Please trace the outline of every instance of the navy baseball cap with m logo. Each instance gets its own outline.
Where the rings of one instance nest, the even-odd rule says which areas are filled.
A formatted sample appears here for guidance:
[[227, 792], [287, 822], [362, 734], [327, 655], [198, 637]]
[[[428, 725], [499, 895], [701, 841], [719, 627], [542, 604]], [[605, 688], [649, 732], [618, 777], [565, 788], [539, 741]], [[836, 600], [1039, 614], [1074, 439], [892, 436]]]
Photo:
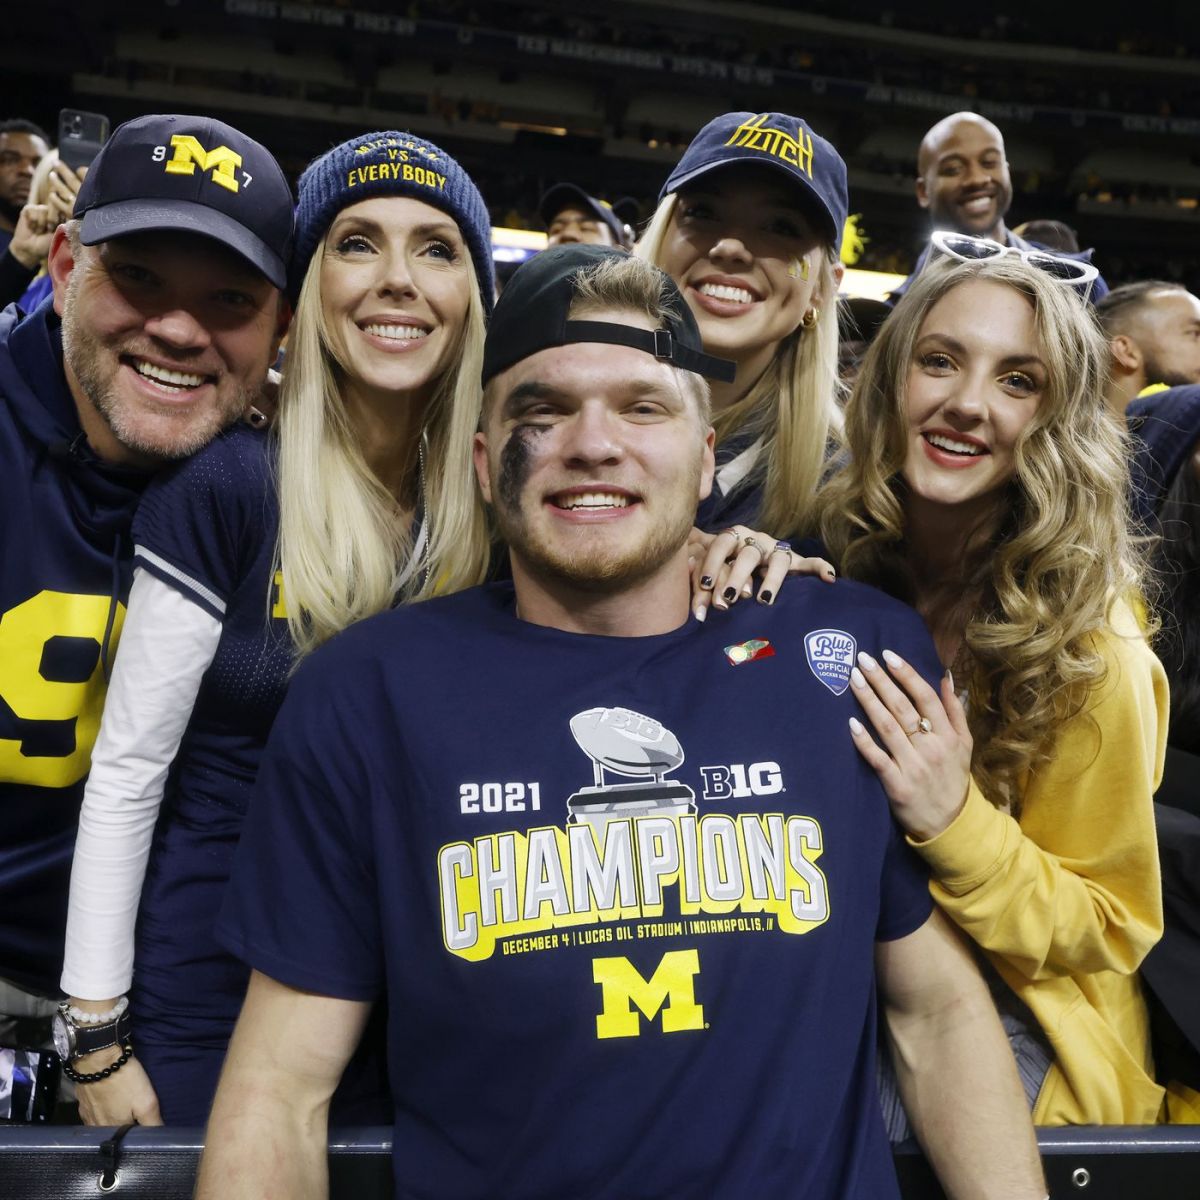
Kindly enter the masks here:
[[149, 232], [185, 232], [212, 238], [241, 256], [277, 287], [285, 288], [293, 235], [294, 205], [289, 185], [274, 157], [260, 144], [227, 124], [211, 118], [179, 115], [146, 115], [120, 125], [91, 164], [77, 197], [73, 215], [81, 221], [81, 242], [92, 245], [129, 234]]

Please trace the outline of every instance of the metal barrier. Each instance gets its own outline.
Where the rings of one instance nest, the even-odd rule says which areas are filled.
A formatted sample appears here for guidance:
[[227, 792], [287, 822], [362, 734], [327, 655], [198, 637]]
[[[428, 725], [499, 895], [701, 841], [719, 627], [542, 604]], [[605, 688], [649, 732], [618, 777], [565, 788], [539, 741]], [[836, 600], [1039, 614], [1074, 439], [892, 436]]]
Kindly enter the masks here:
[[[165, 1128], [132, 1128], [115, 1153], [101, 1151], [113, 1130], [54, 1126], [0, 1127], [0, 1197], [9, 1200], [101, 1200], [105, 1195], [150, 1200], [190, 1200], [201, 1146], [200, 1130]], [[1200, 1195], [1200, 1127], [1079, 1127], [1038, 1130], [1038, 1138], [1053, 1200], [1196, 1200]], [[385, 1200], [392, 1195], [390, 1164], [391, 1132], [387, 1127], [341, 1131], [330, 1143], [330, 1200]], [[930, 1170], [916, 1146], [908, 1145], [897, 1150], [896, 1161], [905, 1200], [945, 1200]]]
[[[1038, 1141], [1052, 1200], [1198, 1200], [1200, 1196], [1200, 1126], [1082, 1126], [1037, 1129]], [[914, 1143], [897, 1149], [896, 1164], [905, 1200], [946, 1200], [930, 1168]]]

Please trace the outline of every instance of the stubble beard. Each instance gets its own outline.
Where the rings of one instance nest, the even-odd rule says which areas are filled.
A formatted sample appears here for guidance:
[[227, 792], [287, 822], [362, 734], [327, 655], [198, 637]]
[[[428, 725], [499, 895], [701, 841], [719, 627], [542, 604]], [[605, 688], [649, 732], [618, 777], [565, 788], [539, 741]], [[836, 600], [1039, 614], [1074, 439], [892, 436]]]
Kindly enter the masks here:
[[[627, 550], [603, 545], [585, 545], [572, 552], [563, 552], [539, 539], [527, 521], [521, 508], [512, 509], [500, 503], [494, 509], [499, 532], [512, 553], [532, 575], [553, 584], [563, 585], [580, 593], [612, 594], [642, 582], [659, 570], [685, 545], [695, 522], [695, 505], [680, 505], [679, 510], [654, 525], [647, 536]], [[698, 495], [700, 473], [698, 468], [688, 482], [690, 496]]]
[[[132, 452], [165, 461], [187, 458], [207, 445], [220, 431], [235, 421], [258, 396], [259, 389], [238, 384], [224, 397], [219, 390], [214, 401], [199, 408], [172, 409], [167, 401], [157, 407], [151, 399], [124, 397], [117, 380], [120, 353], [137, 353], [131, 349], [118, 351], [81, 327], [74, 316], [77, 300], [74, 274], [70, 281], [62, 320], [63, 358], [82, 391], [119, 443]], [[179, 370], [187, 370], [187, 364], [180, 364]]]
[[18, 220], [22, 209], [28, 201], [28, 197], [25, 201], [11, 201], [6, 197], [0, 197], [0, 217], [15, 229]]
[[1200, 383], [1200, 373], [1195, 377], [1189, 377], [1182, 372], [1162, 366], [1154, 352], [1147, 352], [1143, 349], [1143, 372], [1146, 385], [1160, 383], [1170, 387], [1191, 385]]

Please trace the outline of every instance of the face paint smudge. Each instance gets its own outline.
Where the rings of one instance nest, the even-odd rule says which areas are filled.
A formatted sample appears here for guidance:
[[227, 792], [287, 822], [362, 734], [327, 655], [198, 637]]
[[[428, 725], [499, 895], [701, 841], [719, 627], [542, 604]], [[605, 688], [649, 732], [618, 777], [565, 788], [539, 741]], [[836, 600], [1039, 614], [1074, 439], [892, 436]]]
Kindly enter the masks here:
[[534, 441], [550, 429], [547, 425], [520, 424], [513, 429], [500, 454], [500, 473], [497, 485], [497, 497], [509, 510], [519, 511], [521, 492], [529, 476], [532, 466]]

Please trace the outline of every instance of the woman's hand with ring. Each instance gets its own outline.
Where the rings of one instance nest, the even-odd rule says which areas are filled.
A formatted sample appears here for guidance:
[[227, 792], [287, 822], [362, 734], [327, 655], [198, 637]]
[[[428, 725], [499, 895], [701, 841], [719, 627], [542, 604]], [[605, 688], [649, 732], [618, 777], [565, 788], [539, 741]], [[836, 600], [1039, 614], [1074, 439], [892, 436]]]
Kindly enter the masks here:
[[967, 795], [973, 744], [963, 707], [956, 695], [949, 671], [942, 681], [939, 695], [909, 664], [889, 650], [882, 651], [887, 671], [867, 653], [861, 653], [851, 675], [852, 690], [879, 740], [857, 718], [850, 718], [851, 735], [859, 752], [879, 776], [899, 825], [915, 840], [927, 841], [943, 831], [961, 811]]
[[[836, 577], [835, 569], [824, 559], [797, 555], [789, 545], [766, 533], [754, 531], [743, 525], [735, 525], [714, 535], [694, 528], [689, 540], [689, 556], [691, 564], [693, 613], [699, 621], [705, 619], [709, 605], [723, 611], [739, 600], [755, 594], [760, 603], [773, 604], [785, 577], [795, 574], [814, 574], [832, 583]], [[753, 588], [752, 579], [756, 572], [759, 576], [757, 594]]]

